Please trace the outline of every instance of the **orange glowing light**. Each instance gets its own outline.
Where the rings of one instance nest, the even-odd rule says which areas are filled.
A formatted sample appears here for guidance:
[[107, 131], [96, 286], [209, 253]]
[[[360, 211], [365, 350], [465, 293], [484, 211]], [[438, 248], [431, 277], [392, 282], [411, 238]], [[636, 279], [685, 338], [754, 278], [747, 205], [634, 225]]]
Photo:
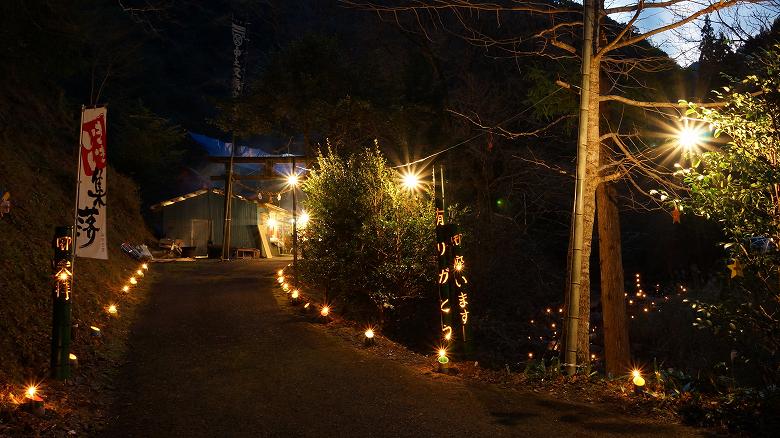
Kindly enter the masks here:
[[125, 285], [122, 287], [122, 291], [124, 292], [128, 292], [130, 289], [131, 288], [127, 285]]
[[329, 315], [330, 311], [330, 310], [329, 306], [325, 305], [327, 306], [323, 306], [320, 312], [321, 316], [326, 317]]
[[68, 274], [64, 271], [59, 274], [58, 278], [60, 281], [64, 281], [68, 280]]
[[25, 395], [28, 398], [32, 399], [36, 396], [38, 389], [36, 385], [31, 385], [26, 388]]
[[298, 299], [299, 297], [299, 291], [296, 289], [292, 291], [291, 295], [292, 299]]
[[279, 276], [277, 279], [278, 283], [280, 284], [284, 283], [284, 278], [283, 276]]
[[531, 359], [532, 359], [534, 355], [532, 354], [534, 353], [530, 352], [528, 354], [528, 358]]
[[112, 304], [108, 306], [107, 311], [108, 313], [113, 315], [117, 314], [118, 310], [116, 305], [114, 304]]
[[136, 271], [136, 274], [141, 277], [145, 276], [144, 275], [143, 271], [140, 269]]
[[279, 277], [283, 277], [283, 273], [284, 271], [280, 269], [281, 270], [277, 271], [278, 278]]
[[374, 332], [372, 328], [368, 328], [367, 330], [366, 328], [365, 334], [364, 332], [366, 338], [371, 339], [374, 337]]
[[645, 379], [641, 376], [641, 372], [637, 369], [633, 369], [631, 374], [633, 378], [632, 377], [632, 382], [635, 386], [640, 387], [644, 386], [646, 382], [645, 383]]
[[148, 264], [146, 263], [144, 263], [141, 265], [142, 269], [147, 270], [149, 269]]
[[441, 347], [438, 351], [438, 356], [439, 358], [443, 358], [446, 357], [447, 354], [446, 349], [442, 348]]
[[71, 353], [69, 355], [69, 359], [72, 360], [77, 360], [77, 356], [75, 354]]
[[132, 285], [136, 285], [137, 283], [137, 281], [135, 277], [130, 277], [129, 281]]

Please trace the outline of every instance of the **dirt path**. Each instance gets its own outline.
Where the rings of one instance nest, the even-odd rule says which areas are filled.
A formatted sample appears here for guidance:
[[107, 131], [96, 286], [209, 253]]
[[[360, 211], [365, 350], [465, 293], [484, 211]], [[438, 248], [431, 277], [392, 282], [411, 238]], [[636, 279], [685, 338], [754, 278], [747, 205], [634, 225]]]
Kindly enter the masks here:
[[297, 436], [356, 437], [383, 436], [392, 437], [607, 436], [694, 436], [695, 431], [677, 426], [645, 423], [615, 415], [604, 407], [568, 403], [529, 393], [504, 391], [490, 385], [475, 384], [456, 379], [433, 379], [401, 364], [376, 357], [355, 348], [279, 307], [273, 293], [275, 271], [283, 263], [268, 261], [240, 261], [227, 263], [205, 262], [156, 265], [160, 280], [152, 288], [146, 308], [142, 310], [133, 332], [127, 364], [120, 370], [117, 401], [109, 417], [109, 424], [102, 437], [293, 437]]

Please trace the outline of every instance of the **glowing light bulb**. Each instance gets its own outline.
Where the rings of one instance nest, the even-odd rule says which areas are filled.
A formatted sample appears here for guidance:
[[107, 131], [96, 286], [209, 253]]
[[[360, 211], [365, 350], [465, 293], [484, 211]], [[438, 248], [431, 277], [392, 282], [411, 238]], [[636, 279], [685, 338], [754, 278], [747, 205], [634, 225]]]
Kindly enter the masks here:
[[77, 356], [75, 354], [71, 353], [69, 355], [69, 359], [72, 360], [77, 360]]
[[136, 274], [141, 277], [145, 276], [144, 275], [143, 271], [139, 269], [139, 270], [136, 271]]
[[31, 385], [26, 388], [25, 395], [26, 397], [31, 399], [35, 397], [37, 393], [38, 389], [36, 385]]
[[297, 174], [292, 174], [287, 177], [287, 184], [291, 186], [297, 186], [297, 185], [299, 181]]
[[528, 353], [528, 358], [531, 359], [533, 358], [534, 354], [531, 352]]
[[420, 180], [419, 175], [411, 172], [407, 172], [409, 173], [404, 174], [402, 178], [403, 182], [403, 186], [408, 190], [414, 190], [418, 188], [420, 184]]
[[131, 288], [127, 285], [125, 285], [122, 287], [122, 291], [124, 292], [128, 292], [130, 289]]
[[279, 276], [277, 279], [278, 283], [280, 284], [284, 283], [284, 278], [283, 276]]
[[310, 307], [310, 303], [307, 302], [304, 306], [305, 309], [308, 309]]
[[637, 387], [641, 387], [645, 385], [645, 379], [641, 376], [641, 372], [637, 369], [633, 369], [635, 370], [632, 370], [632, 377], [633, 375], [632, 383]]
[[135, 277], [130, 277], [129, 281], [132, 285], [136, 285], [137, 283], [137, 281]]
[[438, 354], [439, 358], [446, 357], [446, 349], [442, 348], [441, 347], [438, 351]]
[[374, 337], [374, 333], [373, 329], [369, 328], [364, 333], [366, 338], [371, 339]]
[[325, 305], [327, 306], [323, 306], [320, 312], [321, 316], [325, 317], [329, 316], [330, 310], [329, 306]]
[[112, 304], [108, 306], [107, 311], [108, 313], [113, 315], [117, 314], [118, 310], [116, 305], [114, 304]]
[[686, 150], [690, 151], [694, 148], [700, 143], [702, 135], [701, 130], [695, 129], [687, 126], [678, 131], [678, 144]]
[[298, 222], [298, 226], [302, 228], [306, 227], [310, 218], [309, 214], [304, 210], [297, 218]]
[[296, 289], [292, 291], [291, 295], [292, 299], [298, 299], [299, 297], [299, 291]]

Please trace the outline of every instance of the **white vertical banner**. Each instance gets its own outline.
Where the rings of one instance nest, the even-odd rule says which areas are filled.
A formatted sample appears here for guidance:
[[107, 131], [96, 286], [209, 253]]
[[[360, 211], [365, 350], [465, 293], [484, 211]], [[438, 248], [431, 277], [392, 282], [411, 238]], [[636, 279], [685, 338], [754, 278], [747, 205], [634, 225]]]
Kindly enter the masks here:
[[78, 165], [78, 188], [76, 208], [76, 236], [75, 255], [81, 257], [103, 259], [108, 259], [106, 219], [106, 199], [107, 187], [106, 182], [107, 166], [106, 121], [107, 107], [102, 107], [83, 109], [81, 123], [81, 135]]

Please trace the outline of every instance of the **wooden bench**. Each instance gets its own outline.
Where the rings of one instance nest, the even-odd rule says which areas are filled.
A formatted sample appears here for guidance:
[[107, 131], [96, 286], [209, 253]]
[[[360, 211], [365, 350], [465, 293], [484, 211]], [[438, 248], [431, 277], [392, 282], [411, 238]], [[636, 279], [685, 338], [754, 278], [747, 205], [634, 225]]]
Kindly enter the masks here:
[[255, 259], [260, 258], [260, 251], [255, 248], [238, 248], [236, 251], [236, 258], [247, 259]]

